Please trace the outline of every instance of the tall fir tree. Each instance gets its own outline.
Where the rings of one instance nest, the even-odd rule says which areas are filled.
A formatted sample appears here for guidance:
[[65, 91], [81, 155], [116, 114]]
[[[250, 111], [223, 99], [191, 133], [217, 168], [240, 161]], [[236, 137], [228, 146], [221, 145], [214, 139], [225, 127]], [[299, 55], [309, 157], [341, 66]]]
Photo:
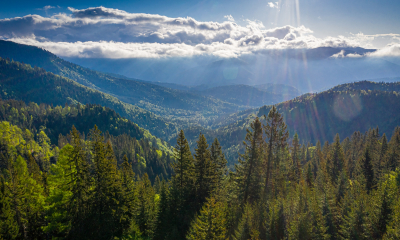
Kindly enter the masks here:
[[197, 142], [197, 147], [195, 150], [194, 160], [195, 170], [195, 175], [196, 201], [197, 201], [196, 205], [196, 209], [200, 211], [200, 209], [215, 187], [214, 183], [216, 171], [215, 173], [215, 167], [217, 167], [213, 163], [211, 159], [211, 154], [208, 148], [208, 145], [205, 136], [201, 133]]
[[330, 176], [332, 183], [336, 184], [338, 178], [344, 166], [345, 159], [344, 158], [344, 153], [342, 147], [340, 143], [340, 138], [338, 134], [337, 133], [334, 139], [334, 143], [332, 145], [331, 150], [327, 158], [327, 169], [328, 173]]
[[235, 165], [236, 172], [235, 175], [236, 182], [238, 189], [238, 197], [242, 204], [244, 204], [248, 201], [253, 202], [257, 201], [260, 197], [262, 189], [262, 159], [264, 154], [263, 151], [264, 142], [262, 134], [262, 126], [258, 117], [250, 124], [251, 130], [247, 129], [246, 141], [243, 143], [245, 147], [245, 153], [240, 155], [239, 164]]
[[215, 138], [210, 148], [211, 160], [213, 164], [215, 169], [214, 180], [214, 184], [216, 188], [218, 188], [222, 187], [222, 182], [225, 177], [227, 173], [227, 161], [223, 152], [222, 153], [222, 148], [217, 138]]
[[226, 239], [225, 221], [226, 221], [224, 216], [222, 203], [217, 201], [214, 197], [210, 197], [205, 204], [199, 214], [194, 221], [191, 226], [191, 228], [188, 234], [187, 239], [192, 240], [222, 240]]
[[278, 112], [276, 107], [273, 106], [267, 116], [263, 116], [266, 118], [266, 123], [264, 126], [264, 130], [266, 135], [266, 139], [267, 155], [265, 164], [266, 168], [264, 188], [264, 194], [268, 194], [269, 185], [269, 181], [272, 174], [273, 168], [273, 162], [280, 161], [277, 158], [277, 153], [287, 145], [287, 140], [289, 136], [289, 132], [288, 131], [282, 115]]

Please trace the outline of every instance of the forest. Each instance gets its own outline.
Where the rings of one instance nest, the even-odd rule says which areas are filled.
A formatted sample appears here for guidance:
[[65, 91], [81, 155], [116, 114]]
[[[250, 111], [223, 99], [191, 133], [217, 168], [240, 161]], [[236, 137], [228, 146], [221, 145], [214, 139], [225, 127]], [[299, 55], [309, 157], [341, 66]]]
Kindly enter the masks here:
[[0, 238], [5, 239], [399, 239], [400, 232], [400, 127], [394, 128], [390, 139], [377, 128], [372, 128], [364, 134], [355, 131], [350, 137], [341, 139], [338, 133], [331, 141], [304, 144], [297, 133], [291, 138], [282, 114], [274, 106], [263, 116], [254, 118], [248, 129], [243, 144], [244, 150], [233, 170], [227, 170], [227, 162], [217, 138], [208, 143], [204, 135], [199, 133], [194, 152], [191, 151], [183, 130], [179, 131], [174, 148], [171, 176], [159, 174], [151, 181], [148, 172], [134, 171], [136, 162], [121, 150], [124, 140], [101, 132], [96, 125], [85, 136], [73, 126], [67, 136], [60, 134], [58, 146], [52, 145], [44, 131], [31, 131], [2, 120], [0, 127], [1, 140], [0, 149], [1, 170], [0, 185]]

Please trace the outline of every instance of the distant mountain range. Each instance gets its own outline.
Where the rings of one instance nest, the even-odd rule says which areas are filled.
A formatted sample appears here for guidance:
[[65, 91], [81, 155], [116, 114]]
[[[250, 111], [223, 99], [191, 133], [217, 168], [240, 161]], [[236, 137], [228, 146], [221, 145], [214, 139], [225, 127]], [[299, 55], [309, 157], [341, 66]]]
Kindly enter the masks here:
[[[213, 90], [208, 86], [188, 87], [181, 85], [156, 82], [152, 82], [129, 78], [116, 74], [108, 74], [88, 69], [64, 60], [45, 50], [35, 47], [0, 40], [0, 57], [7, 58], [39, 67], [53, 73], [73, 80], [85, 86], [111, 95], [117, 98], [122, 102], [134, 105], [149, 111], [166, 119], [173, 121], [180, 126], [187, 126], [193, 124], [198, 124], [202, 126], [211, 126], [214, 120], [223, 115], [229, 114], [252, 107], [259, 107], [266, 104], [274, 104], [301, 95], [297, 89], [288, 86], [278, 85], [273, 88], [265, 89], [256, 88], [249, 86], [232, 86], [225, 88]], [[291, 89], [289, 92], [284, 89]], [[234, 98], [226, 96], [235, 96]]]
[[354, 48], [341, 48], [322, 47], [313, 49], [266, 50], [261, 54], [244, 56], [228, 59], [219, 59], [203, 57], [156, 59], [85, 59], [68, 58], [69, 61], [97, 70], [121, 74], [132, 78], [136, 78], [163, 83], [184, 85], [192, 87], [202, 85], [210, 87], [242, 84], [254, 86], [268, 83], [289, 85], [298, 89], [302, 92], [314, 92], [330, 88], [342, 83], [381, 78], [387, 78], [400, 77], [400, 62], [394, 59], [366, 57], [365, 54], [376, 51], [372, 49]]

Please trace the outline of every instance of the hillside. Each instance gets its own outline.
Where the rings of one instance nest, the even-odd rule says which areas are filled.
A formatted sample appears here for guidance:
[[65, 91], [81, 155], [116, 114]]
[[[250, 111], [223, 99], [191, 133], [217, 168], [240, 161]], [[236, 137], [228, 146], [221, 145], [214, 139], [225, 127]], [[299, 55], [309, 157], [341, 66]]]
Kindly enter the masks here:
[[301, 94], [297, 91], [285, 91], [285, 89], [278, 89], [279, 86], [276, 86], [276, 91], [274, 88], [274, 84], [270, 84], [269, 88], [265, 88], [254, 86], [242, 85], [230, 85], [222, 86], [211, 88], [197, 92], [203, 95], [208, 96], [219, 99], [223, 101], [239, 105], [247, 106], [252, 107], [259, 107], [265, 105], [269, 105], [274, 104], [288, 100], [293, 99]]
[[184, 125], [188, 122], [194, 123], [194, 122], [205, 125], [219, 114], [231, 113], [245, 108], [231, 103], [224, 102], [218, 99], [204, 96], [187, 91], [182, 91], [161, 86], [145, 81], [121, 78], [116, 75], [112, 76], [101, 72], [91, 70], [66, 61], [47, 51], [36, 47], [19, 44], [8, 41], [0, 41], [0, 57], [7, 58], [42, 68], [48, 71], [61, 76], [66, 77], [83, 85], [111, 95], [126, 103], [135, 105], [172, 120], [179, 121]]
[[[349, 137], [356, 131], [363, 133], [372, 128], [379, 127], [380, 134], [386, 133], [389, 138], [394, 128], [400, 125], [400, 93], [398, 87], [399, 83], [374, 83], [362, 81], [351, 84], [351, 90], [347, 84], [338, 86], [330, 90], [316, 94], [305, 94], [292, 100], [275, 105], [287, 123], [291, 138], [297, 132], [300, 140], [304, 143], [310, 142], [315, 145], [317, 140], [323, 142], [327, 141], [332, 142], [336, 132], [343, 138]], [[234, 163], [237, 159], [237, 152], [243, 150], [242, 140], [246, 134], [246, 129], [250, 127], [250, 124], [256, 116], [261, 117], [268, 114], [272, 106], [262, 106], [256, 113], [252, 112], [247, 113], [251, 115], [233, 115], [229, 123], [214, 130], [209, 130], [195, 127], [184, 130], [189, 141], [193, 147], [200, 131], [204, 134], [209, 142], [217, 137], [223, 148], [230, 163]], [[340, 89], [343, 91], [337, 91], [334, 89]]]
[[1, 88], [0, 97], [3, 99], [11, 99], [22, 100], [26, 102], [33, 102], [57, 105], [64, 105], [65, 103], [74, 104], [98, 104], [113, 109], [123, 117], [133, 121], [141, 127], [150, 131], [151, 134], [165, 139], [169, 136], [177, 131], [175, 125], [150, 112], [133, 105], [125, 103], [110, 95], [84, 86], [64, 77], [59, 76], [37, 67], [33, 68], [28, 65], [15, 62], [11, 62], [4, 59], [0, 59], [0, 80]]
[[[243, 84], [219, 86], [215, 87], [206, 84], [195, 86], [190, 86], [172, 83], [156, 82], [150, 82], [150, 83], [168, 88], [189, 92], [199, 95], [216, 99], [229, 103], [241, 106], [252, 107], [258, 107], [269, 104], [274, 104], [289, 100], [301, 95], [300, 91], [294, 87], [282, 84], [276, 84], [270, 83], [259, 85], [251, 86]], [[125, 76], [111, 73], [106, 73], [112, 76], [129, 80], [136, 80]], [[212, 128], [215, 124], [214, 121]]]
[[[103, 132], [106, 140], [110, 140], [114, 147], [114, 151], [118, 164], [123, 163], [123, 157], [125, 153], [132, 164], [133, 171], [140, 176], [147, 172], [152, 182], [158, 174], [166, 179], [171, 175], [172, 149], [169, 145], [145, 131], [129, 120], [123, 118], [111, 109], [96, 105], [91, 104], [83, 105], [59, 106], [53, 107], [43, 103], [39, 105], [32, 102], [26, 105], [23, 101], [9, 100], [0, 100], [0, 122], [4, 123], [6, 121], [11, 124], [18, 127], [24, 131], [29, 130], [31, 137], [41, 143], [45, 141], [51, 146], [61, 148], [70, 142], [71, 137], [69, 135], [73, 125], [81, 133], [84, 139], [89, 139], [92, 128], [96, 125], [99, 130]], [[55, 160], [49, 159], [53, 164]]]

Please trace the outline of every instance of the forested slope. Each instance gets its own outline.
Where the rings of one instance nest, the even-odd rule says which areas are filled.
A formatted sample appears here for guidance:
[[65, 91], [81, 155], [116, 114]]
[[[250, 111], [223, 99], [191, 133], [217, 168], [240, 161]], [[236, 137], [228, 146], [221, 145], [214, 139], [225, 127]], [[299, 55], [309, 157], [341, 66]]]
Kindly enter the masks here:
[[2, 99], [11, 99], [22, 100], [28, 103], [30, 102], [43, 103], [63, 106], [66, 102], [72, 104], [80, 103], [84, 105], [89, 103], [94, 104], [98, 104], [113, 109], [123, 117], [131, 120], [143, 128], [148, 130], [154, 135], [165, 139], [173, 133], [177, 131], [175, 125], [152, 113], [133, 105], [125, 103], [112, 96], [84, 86], [64, 77], [59, 76], [37, 67], [33, 68], [26, 64], [0, 59], [0, 78], [1, 90], [0, 95]]
[[[316, 94], [306, 94], [292, 100], [275, 105], [284, 118], [290, 133], [290, 137], [297, 133], [302, 141], [314, 143], [318, 140], [322, 142], [328, 141], [332, 141], [337, 132], [343, 137], [348, 137], [355, 131], [365, 132], [372, 128], [379, 126], [379, 131], [391, 136], [392, 132], [395, 127], [400, 125], [400, 94], [398, 90], [399, 83], [373, 83], [364, 81], [351, 84], [352, 88], [348, 90], [348, 85], [340, 85], [330, 90]], [[245, 117], [241, 115], [236, 116], [232, 115], [237, 119], [232, 119], [230, 124], [222, 126], [215, 130], [209, 130], [198, 127], [194, 127], [186, 129], [186, 135], [193, 148], [195, 140], [200, 132], [204, 133], [206, 137], [209, 141], [216, 137], [219, 139], [230, 163], [235, 162], [238, 157], [237, 153], [244, 151], [241, 142], [246, 134], [246, 128], [250, 127], [250, 123], [257, 116], [261, 117], [269, 112], [272, 106], [261, 107], [257, 113]], [[334, 89], [343, 89], [343, 91], [337, 91]]]
[[[198, 138], [195, 151], [191, 152], [183, 130], [179, 133], [175, 150], [176, 162], [172, 164], [173, 174], [167, 182], [156, 177], [153, 184], [149, 180], [148, 173], [137, 179], [126, 156], [118, 164], [116, 156], [121, 147], [95, 127], [85, 140], [74, 127], [61, 150], [50, 147], [43, 132], [33, 140], [32, 134], [6, 122], [0, 122], [0, 237], [7, 239], [105, 239], [169, 240], [254, 239], [266, 240], [275, 239], [321, 239], [325, 240], [344, 239], [397, 239], [400, 233], [400, 128], [395, 128], [390, 139], [376, 128], [365, 133], [355, 132], [348, 139], [336, 134], [332, 143], [301, 144], [302, 140], [296, 133], [290, 140], [287, 126], [277, 108], [272, 107], [263, 124], [257, 116], [250, 124], [243, 143], [244, 151], [235, 167], [235, 171], [227, 173], [226, 162], [217, 139], [209, 143], [201, 133]], [[56, 163], [49, 165], [49, 158], [56, 158]], [[119, 139], [125, 143], [127, 139]]]
[[0, 57], [30, 64], [32, 67], [36, 66], [58, 75], [66, 77], [83, 85], [111, 95], [126, 103], [133, 104], [169, 119], [181, 122], [181, 124], [197, 123], [205, 125], [222, 113], [231, 113], [245, 108], [245, 107], [205, 96], [188, 91], [182, 91], [157, 85], [150, 82], [133, 79], [127, 79], [116, 77], [96, 71], [94, 71], [66, 61], [47, 51], [36, 47], [0, 40]]
[[[61, 148], [70, 142], [71, 136], [69, 135], [73, 125], [81, 134], [83, 139], [90, 139], [91, 129], [96, 125], [100, 131], [104, 132], [105, 139], [110, 140], [115, 149], [115, 153], [118, 165], [122, 163], [122, 156], [127, 155], [129, 161], [132, 163], [134, 172], [140, 175], [147, 173], [153, 182], [157, 174], [166, 178], [171, 175], [172, 149], [168, 144], [156, 138], [130, 121], [121, 117], [113, 110], [94, 104], [65, 106], [64, 108], [60, 106], [53, 107], [49, 105], [32, 103], [26, 104], [22, 101], [8, 100], [4, 101], [0, 99], [0, 121], [5, 121], [19, 128], [25, 133], [28, 131], [31, 133], [29, 139], [35, 140], [41, 144], [47, 144], [49, 149], [57, 147]], [[50, 162], [55, 163], [57, 156], [55, 149], [54, 159]], [[41, 154], [37, 156], [39, 162], [46, 161], [40, 158]], [[45, 165], [42, 162], [39, 166]]]

